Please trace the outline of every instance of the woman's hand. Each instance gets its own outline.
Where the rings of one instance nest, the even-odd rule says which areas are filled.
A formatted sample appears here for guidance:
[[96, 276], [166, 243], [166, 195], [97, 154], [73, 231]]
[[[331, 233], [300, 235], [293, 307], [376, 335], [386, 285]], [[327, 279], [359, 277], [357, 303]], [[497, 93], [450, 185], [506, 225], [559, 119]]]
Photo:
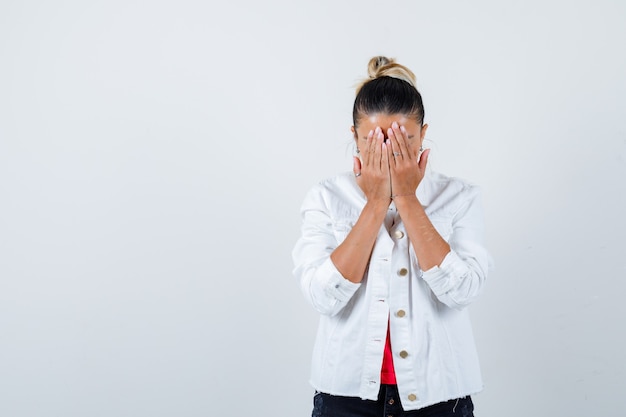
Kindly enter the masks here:
[[420, 155], [421, 136], [418, 142], [411, 143], [405, 128], [394, 122], [388, 132], [388, 136], [391, 143], [389, 147], [390, 173], [392, 185], [392, 196], [406, 230], [421, 269], [426, 271], [441, 263], [445, 257], [451, 250], [449, 244], [443, 239], [430, 220], [416, 195], [416, 190], [424, 177], [428, 160], [429, 150], [425, 150]]
[[398, 196], [414, 196], [417, 188], [424, 177], [428, 160], [429, 148], [420, 154], [419, 146], [411, 146], [406, 129], [394, 122], [387, 132], [389, 140], [391, 146], [387, 146], [388, 157], [390, 169], [391, 185], [391, 192], [392, 198]]
[[361, 159], [354, 157], [354, 172], [357, 183], [366, 196], [367, 202], [363, 208], [356, 223], [343, 241], [330, 255], [331, 260], [342, 276], [352, 282], [357, 283], [361, 282], [365, 274], [377, 236], [385, 218], [391, 199], [391, 185], [387, 145], [381, 128], [377, 127], [375, 131], [370, 131], [363, 147], [360, 148]]
[[377, 127], [375, 131], [370, 131], [367, 137], [365, 145], [360, 151], [361, 159], [354, 157], [354, 172], [356, 177], [357, 183], [364, 193], [368, 201], [383, 200], [390, 202], [391, 198], [391, 183], [389, 155], [390, 155], [389, 145], [385, 143], [384, 135], [381, 128]]

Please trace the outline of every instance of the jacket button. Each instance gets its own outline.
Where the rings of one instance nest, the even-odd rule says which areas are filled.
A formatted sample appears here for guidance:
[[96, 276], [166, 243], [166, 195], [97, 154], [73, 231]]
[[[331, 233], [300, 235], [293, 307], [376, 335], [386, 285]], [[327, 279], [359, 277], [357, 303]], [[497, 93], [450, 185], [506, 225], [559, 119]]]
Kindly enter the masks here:
[[406, 276], [408, 273], [408, 269], [406, 268], [401, 268], [398, 272], [399, 275], [402, 276]]
[[409, 401], [415, 401], [417, 400], [417, 396], [414, 394], [409, 394], [408, 397]]
[[396, 230], [394, 233], [394, 237], [397, 239], [401, 239], [405, 236], [404, 235], [403, 231], [399, 230]]
[[403, 310], [401, 309], [396, 312], [397, 317], [400, 317], [401, 318], [405, 316], [406, 314], [407, 313]]
[[403, 350], [399, 352], [399, 356], [404, 359], [408, 357], [408, 352], [404, 350]]

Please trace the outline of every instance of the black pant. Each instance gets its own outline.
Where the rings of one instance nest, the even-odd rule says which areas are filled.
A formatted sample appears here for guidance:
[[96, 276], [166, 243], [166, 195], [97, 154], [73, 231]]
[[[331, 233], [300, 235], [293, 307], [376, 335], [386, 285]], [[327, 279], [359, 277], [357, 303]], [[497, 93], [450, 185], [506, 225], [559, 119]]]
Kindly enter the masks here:
[[355, 397], [336, 396], [323, 393], [316, 393], [314, 399], [314, 405], [312, 417], [473, 417], [473, 403], [469, 396], [432, 405], [422, 409], [413, 411], [403, 411], [396, 385], [381, 385], [377, 401], [365, 400]]

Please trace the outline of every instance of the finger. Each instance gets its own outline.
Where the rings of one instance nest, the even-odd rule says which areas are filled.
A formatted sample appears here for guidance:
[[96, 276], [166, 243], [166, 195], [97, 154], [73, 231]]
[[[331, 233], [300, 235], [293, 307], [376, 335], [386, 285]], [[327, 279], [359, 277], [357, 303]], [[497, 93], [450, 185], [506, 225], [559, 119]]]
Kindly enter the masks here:
[[368, 157], [366, 163], [366, 165], [371, 166], [374, 162], [375, 164], [375, 158], [374, 154], [376, 146], [377, 138], [377, 134], [379, 130], [378, 126], [372, 133], [370, 138], [369, 134], [368, 137], [368, 143], [367, 147]]
[[358, 157], [354, 157], [353, 160], [353, 170], [355, 177], [359, 177], [361, 174], [361, 162], [359, 158]]
[[428, 162], [428, 158], [430, 153], [430, 149], [426, 149], [421, 153], [420, 158], [418, 164], [419, 169], [423, 172], [426, 168]]
[[389, 172], [390, 168], [390, 161], [392, 157], [390, 155], [392, 151], [392, 147], [387, 144], [387, 142], [383, 142], [382, 145], [382, 149], [381, 164], [383, 171]]
[[392, 126], [400, 144], [403, 155], [407, 157], [416, 157], [416, 153], [411, 153], [410, 149], [411, 149], [408, 138], [408, 134], [404, 126], [398, 126], [398, 124], [394, 122]]
[[375, 142], [376, 144], [374, 151], [373, 157], [374, 159], [373, 161], [375, 165], [374, 166], [378, 168], [380, 171], [382, 168], [382, 152], [384, 140], [384, 136], [381, 129], [379, 127], [378, 132], [378, 134]]
[[361, 148], [360, 157], [362, 165], [366, 165], [368, 164], [369, 156], [370, 143], [372, 139], [373, 135], [373, 130], [369, 130], [367, 137], [365, 138], [364, 143]]
[[388, 136], [390, 140], [391, 146], [392, 157], [390, 159], [392, 165], [394, 166], [400, 162], [403, 157], [399, 142], [393, 130], [390, 128], [388, 131]]

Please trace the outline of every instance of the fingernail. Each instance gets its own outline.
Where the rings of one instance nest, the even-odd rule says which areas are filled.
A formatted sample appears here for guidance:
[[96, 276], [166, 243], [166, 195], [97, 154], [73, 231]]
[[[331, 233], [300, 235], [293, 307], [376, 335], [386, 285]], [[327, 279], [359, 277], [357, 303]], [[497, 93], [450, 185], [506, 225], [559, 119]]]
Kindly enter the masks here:
[[368, 134], [368, 136], [372, 136], [374, 132], [373, 130], [370, 130]]
[[398, 126], [397, 122], [393, 122], [392, 125], [393, 128], [396, 129], [398, 128]]
[[406, 131], [405, 127], [403, 126], [401, 126], [400, 129], [404, 134]]

